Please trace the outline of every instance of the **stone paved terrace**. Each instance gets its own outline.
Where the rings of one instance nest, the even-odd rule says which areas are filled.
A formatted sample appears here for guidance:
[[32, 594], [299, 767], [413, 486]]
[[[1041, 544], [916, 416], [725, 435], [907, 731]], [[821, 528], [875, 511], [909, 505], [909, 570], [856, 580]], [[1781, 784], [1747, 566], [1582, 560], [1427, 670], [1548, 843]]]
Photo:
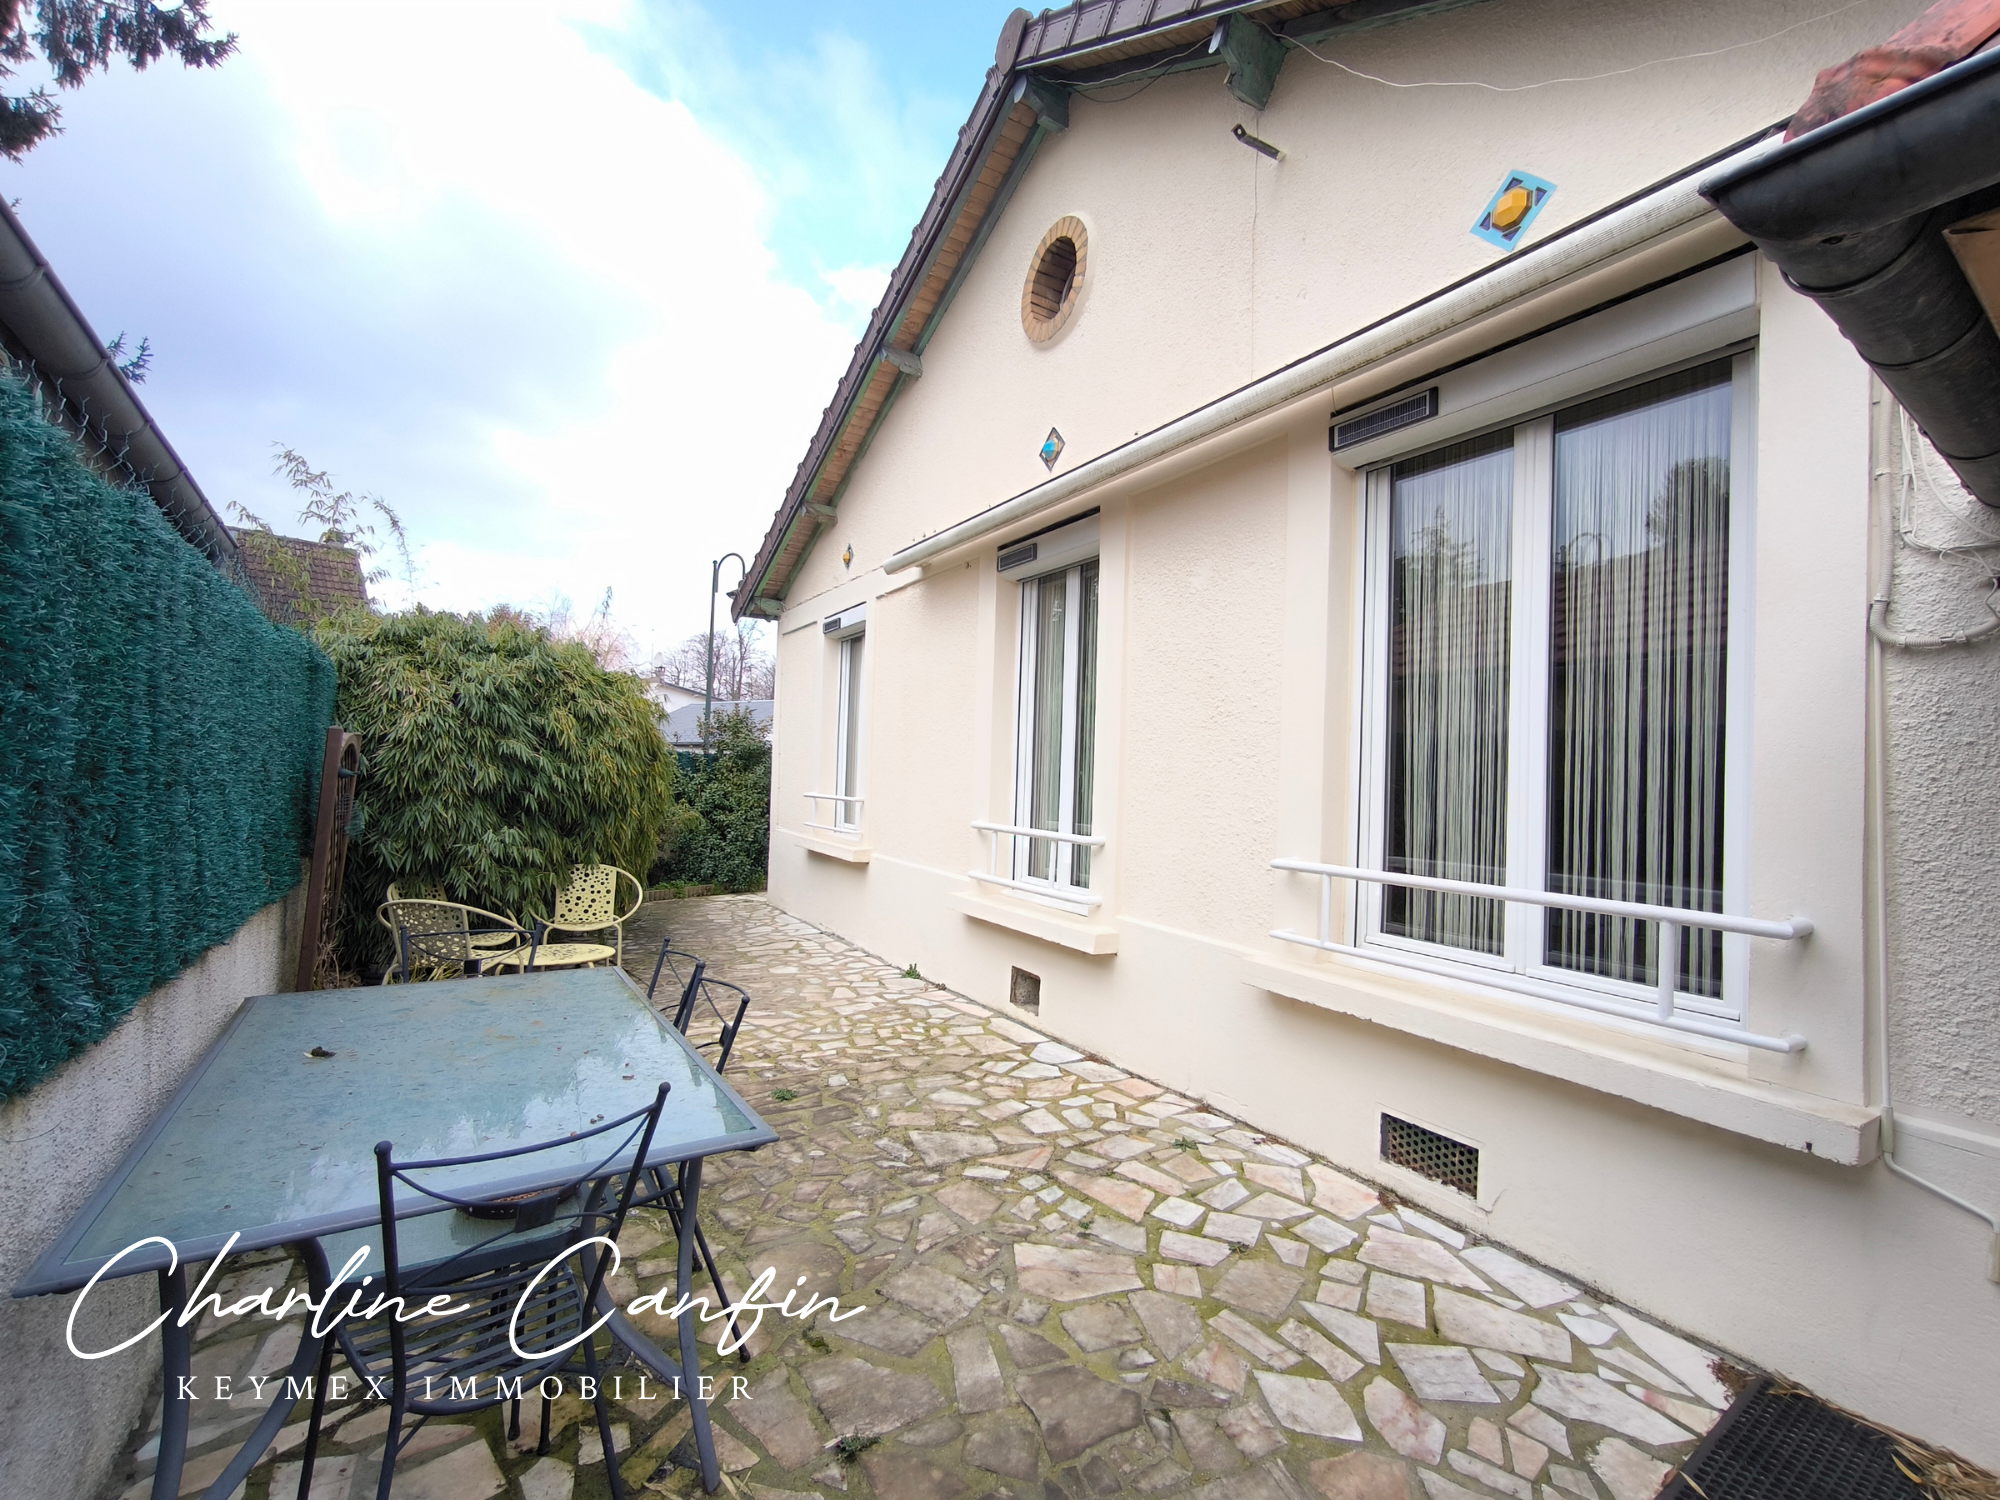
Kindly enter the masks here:
[[[750, 1395], [715, 1406], [726, 1493], [766, 1500], [1064, 1500], [1116, 1496], [1190, 1496], [1215, 1500], [1645, 1500], [1715, 1421], [1735, 1372], [1705, 1351], [1558, 1276], [1461, 1233], [1282, 1143], [940, 989], [750, 896], [649, 905], [630, 929], [627, 960], [643, 983], [663, 931], [756, 997], [730, 1076], [783, 1136], [773, 1148], [711, 1165], [701, 1213], [735, 1294], [765, 1265], [868, 1311], [838, 1324], [767, 1318], [747, 1365], [713, 1358], [710, 1372], [743, 1375]], [[394, 1493], [405, 1500], [567, 1500], [610, 1492], [594, 1424], [574, 1397], [563, 1398], [550, 1454], [538, 1457], [535, 1403], [510, 1444], [497, 1411], [424, 1428], [400, 1464]], [[698, 1494], [683, 1405], [636, 1397], [637, 1370], [626, 1369], [614, 1434], [633, 1493]], [[386, 1410], [351, 1398], [339, 1408], [311, 1500], [373, 1495]], [[298, 1334], [246, 1319], [202, 1327], [195, 1367], [201, 1377], [280, 1370]], [[211, 1481], [260, 1409], [242, 1401], [197, 1409], [186, 1493]], [[633, 1216], [618, 1300], [670, 1283], [671, 1242], [649, 1215]], [[251, 1500], [295, 1494], [303, 1422], [291, 1426], [246, 1486]], [[144, 1497], [153, 1449], [143, 1432], [111, 1496]], [[275, 1256], [231, 1278], [251, 1291], [292, 1271]], [[647, 1329], [671, 1349], [671, 1325], [655, 1317]]]

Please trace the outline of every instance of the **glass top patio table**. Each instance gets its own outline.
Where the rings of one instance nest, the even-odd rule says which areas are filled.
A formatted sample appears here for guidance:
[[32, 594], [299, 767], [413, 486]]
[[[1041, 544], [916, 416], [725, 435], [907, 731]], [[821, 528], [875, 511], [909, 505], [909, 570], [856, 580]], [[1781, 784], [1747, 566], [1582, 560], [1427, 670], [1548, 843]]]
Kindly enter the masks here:
[[[399, 1159], [460, 1156], [549, 1141], [649, 1104], [662, 1080], [672, 1085], [646, 1165], [655, 1166], [769, 1144], [774, 1132], [616, 969], [600, 968], [250, 998], [151, 1126], [17, 1288], [16, 1297], [74, 1290], [123, 1249], [154, 1235], [173, 1241], [182, 1263], [209, 1258], [239, 1231], [238, 1252], [289, 1243], [374, 1224], [380, 1217], [374, 1145], [389, 1139]], [[602, 1155], [601, 1140], [539, 1162], [548, 1181], [481, 1179], [477, 1165], [426, 1180], [496, 1194], [548, 1185]], [[118, 1261], [118, 1276], [168, 1268], [168, 1250], [154, 1242]]]

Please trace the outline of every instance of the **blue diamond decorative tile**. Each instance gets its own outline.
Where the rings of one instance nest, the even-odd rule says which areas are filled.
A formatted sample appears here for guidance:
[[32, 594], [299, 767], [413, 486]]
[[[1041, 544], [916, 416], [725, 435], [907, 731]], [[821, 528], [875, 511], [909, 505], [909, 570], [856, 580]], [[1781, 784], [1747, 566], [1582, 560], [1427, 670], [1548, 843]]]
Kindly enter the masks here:
[[1046, 467], [1052, 470], [1065, 445], [1063, 437], [1057, 429], [1052, 427], [1040, 450], [1040, 457]]

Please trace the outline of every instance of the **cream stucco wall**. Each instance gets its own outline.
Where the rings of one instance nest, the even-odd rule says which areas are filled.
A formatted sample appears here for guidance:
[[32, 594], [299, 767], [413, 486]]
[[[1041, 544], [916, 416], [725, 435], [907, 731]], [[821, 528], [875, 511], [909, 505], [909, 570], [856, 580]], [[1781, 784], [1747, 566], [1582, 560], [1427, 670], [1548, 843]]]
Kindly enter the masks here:
[[[1072, 127], [1043, 146], [924, 354], [924, 377], [902, 393], [787, 602], [795, 607], [873, 565], [899, 546], [1046, 478], [1036, 452], [1052, 423], [1068, 442], [1059, 472], [1498, 260], [1500, 254], [1466, 232], [1508, 170], [1527, 169], [1558, 184], [1532, 235], [1553, 233], [1790, 115], [1819, 70], [1883, 36], [1923, 9], [1926, 0], [1873, 0], [1757, 47], [1591, 83], [1505, 94], [1469, 89], [1383, 89], [1294, 54], [1261, 116], [1236, 102], [1216, 68], [1170, 76], [1120, 103], [1072, 100]], [[1509, 84], [1612, 69], [1766, 35], [1824, 12], [1821, 0], [1683, 0], [1661, 7], [1606, 0], [1493, 0], [1455, 13], [1351, 36], [1323, 50], [1354, 67], [1397, 80], [1474, 79]], [[1019, 299], [1029, 256], [1051, 223], [1073, 213], [1089, 226], [1089, 273], [1081, 311], [1052, 343], [1035, 346], [1019, 333]], [[1229, 129], [1239, 121], [1286, 149], [1274, 164], [1235, 142]]]
[[[1887, 918], [1892, 991], [1887, 1038], [1897, 1116], [1903, 1123], [1898, 1152], [1951, 1191], [1987, 1204], [2000, 1199], [2000, 989], [2000, 931], [1986, 913], [1995, 867], [1993, 831], [2000, 826], [2000, 779], [1992, 774], [1988, 752], [2000, 739], [2000, 636], [1964, 647], [1883, 652], [1881, 688], [1886, 709]], [[1877, 468], [1884, 488], [1878, 548], [1893, 566], [1893, 628], [1918, 635], [1946, 636], [1977, 626], [1991, 604], [1990, 569], [2000, 547], [2000, 517], [1970, 498], [1920, 435], [1898, 424], [1889, 430]], [[1898, 515], [1902, 538], [1891, 540], [1892, 516]]]
[[1127, 735], [1114, 829], [1120, 864], [1120, 915], [1172, 930], [1207, 933], [1231, 942], [1253, 942], [1269, 925], [1262, 873], [1278, 834], [1279, 763], [1273, 755], [1286, 662], [1281, 644], [1285, 595], [1268, 583], [1271, 567], [1286, 551], [1285, 442], [1281, 439], [1254, 448], [1213, 469], [1133, 499], [1129, 511], [1126, 688], [1116, 707]]
[[[1214, 71], [1169, 77], [1122, 104], [1075, 103], [1071, 128], [1038, 157], [788, 597], [781, 638], [771, 891], [781, 904], [985, 1002], [1004, 1006], [1015, 966], [1041, 976], [1041, 1022], [1078, 1043], [1340, 1160], [1431, 1208], [1874, 1416], [2000, 1465], [2000, 1303], [1977, 1222], [1887, 1174], [1876, 1157], [1878, 990], [1870, 983], [1870, 389], [1866, 370], [1824, 316], [1751, 261], [1749, 319], [1719, 344], [1750, 349], [1751, 446], [1734, 491], [1752, 516], [1746, 619], [1730, 660], [1753, 690], [1731, 733], [1749, 741], [1737, 875], [1757, 916], [1810, 915], [1808, 942], [1753, 945], [1746, 1023], [1809, 1039], [1794, 1055], [1709, 1043], [1303, 953], [1266, 934], [1315, 922], [1313, 884], [1269, 869], [1273, 857], [1349, 858], [1358, 724], [1360, 484], [1327, 450], [1329, 412], [1426, 368], [1418, 355], [1069, 504], [1099, 506], [1102, 597], [1095, 889], [1106, 904], [1048, 942], [1049, 914], [987, 889], [984, 919], [966, 915], [967, 870], [987, 861], [974, 819], [1011, 820], [1017, 603], [986, 544], [889, 577], [887, 554], [1043, 479], [1035, 449], [1052, 423], [1067, 437], [1064, 469], [1496, 260], [1465, 229], [1504, 170], [1523, 167], [1559, 184], [1542, 233], [1634, 193], [1790, 113], [1820, 68], [1899, 26], [1922, 5], [1884, 2], [1721, 57], [1527, 94], [1383, 89], [1294, 57], [1261, 119], [1234, 104]], [[1894, 1047], [1903, 1158], [1983, 1201], [2000, 1202], [2000, 1030], [1979, 914], [2000, 814], [1984, 759], [1994, 728], [1993, 648], [1889, 664]], [[1816, 14], [1812, 4], [1632, 6], [1507, 0], [1343, 41], [1341, 60], [1388, 77], [1517, 80], [1610, 68], [1772, 32]], [[866, 864], [811, 851], [795, 835], [808, 791], [830, 791], [836, 651], [819, 636], [821, 614], [868, 602]], [[1090, 280], [1080, 312], [1052, 345], [1032, 346], [1018, 328], [1019, 277], [1047, 223], [1070, 212], [1090, 226]], [[1451, 345], [1452, 358], [1701, 263], [1733, 242], [1710, 225]], [[1480, 1146], [1477, 1203], [1379, 1161], [1376, 1128], [1385, 1109]], [[1906, 598], [1911, 610], [1973, 607], [1920, 575]], [[1238, 119], [1287, 151], [1274, 166], [1229, 138]]]
[[[0, 1288], [18, 1282], [170, 1097], [245, 997], [284, 989], [295, 954], [303, 886], [259, 912], [228, 942], [210, 950], [180, 975], [150, 992], [116, 1030], [29, 1093], [0, 1104], [0, 1147], [7, 1163], [0, 1189]], [[73, 1296], [0, 1300], [0, 1495], [52, 1500], [96, 1500], [158, 1376], [160, 1354], [157, 1334], [119, 1354], [85, 1363], [68, 1352], [65, 1329]], [[108, 1348], [158, 1315], [155, 1278], [144, 1276], [105, 1282], [91, 1295], [76, 1330], [84, 1348]]]

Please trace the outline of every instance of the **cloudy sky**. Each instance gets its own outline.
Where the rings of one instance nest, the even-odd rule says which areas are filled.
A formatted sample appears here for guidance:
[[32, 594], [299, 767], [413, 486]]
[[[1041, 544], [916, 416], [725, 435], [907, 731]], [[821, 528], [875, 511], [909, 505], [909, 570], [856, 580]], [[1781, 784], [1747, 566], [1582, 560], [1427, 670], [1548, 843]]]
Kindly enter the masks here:
[[711, 557], [755, 547], [976, 94], [1008, 5], [910, 0], [711, 0], [214, 0], [219, 28], [238, 32], [241, 51], [217, 71], [116, 69], [63, 99], [65, 132], [17, 166], [0, 162], [0, 187], [102, 337], [150, 338], [155, 362], [141, 394], [219, 510], [239, 504], [294, 532], [297, 502], [271, 472], [274, 443], [295, 447], [342, 485], [388, 498], [415, 542], [418, 598], [441, 608], [572, 603], [585, 613], [611, 588], [613, 616], [649, 654], [702, 629]]

